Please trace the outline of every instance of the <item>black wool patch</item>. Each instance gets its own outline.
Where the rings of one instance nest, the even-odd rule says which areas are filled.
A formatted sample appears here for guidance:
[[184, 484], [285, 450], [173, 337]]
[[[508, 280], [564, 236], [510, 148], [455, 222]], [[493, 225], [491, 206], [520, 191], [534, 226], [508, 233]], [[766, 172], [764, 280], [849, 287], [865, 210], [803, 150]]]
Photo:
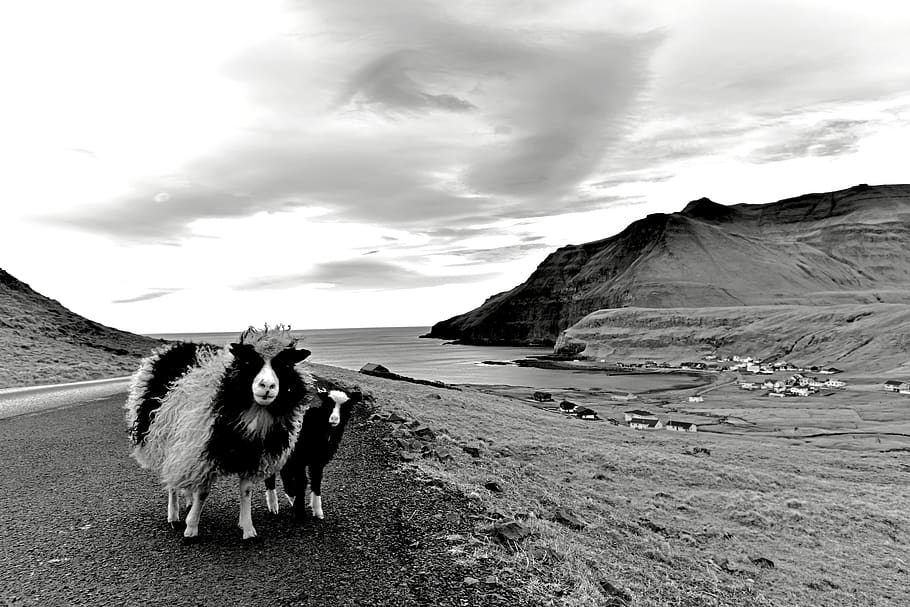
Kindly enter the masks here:
[[197, 357], [200, 352], [213, 352], [220, 349], [212, 344], [184, 342], [178, 342], [166, 351], [160, 354], [157, 360], [151, 364], [151, 376], [146, 384], [145, 391], [137, 407], [136, 418], [129, 431], [132, 442], [137, 445], [143, 443], [148, 433], [156, 410], [161, 406], [161, 400], [168, 392], [170, 386], [173, 382], [182, 377], [192, 368], [197, 365]]
[[278, 378], [279, 393], [276, 399], [265, 408], [275, 420], [264, 436], [250, 436], [245, 430], [241, 421], [244, 411], [261, 407], [252, 400], [252, 383], [264, 363], [263, 359], [250, 347], [243, 345], [231, 345], [235, 359], [228, 367], [213, 401], [214, 422], [211, 435], [206, 448], [206, 455], [223, 473], [244, 476], [254, 476], [260, 472], [263, 460], [267, 458], [276, 458], [289, 449], [293, 430], [293, 418], [304, 405], [303, 401], [307, 394], [307, 389], [302, 379], [293, 367], [304, 351], [285, 350], [272, 358], [272, 368]]

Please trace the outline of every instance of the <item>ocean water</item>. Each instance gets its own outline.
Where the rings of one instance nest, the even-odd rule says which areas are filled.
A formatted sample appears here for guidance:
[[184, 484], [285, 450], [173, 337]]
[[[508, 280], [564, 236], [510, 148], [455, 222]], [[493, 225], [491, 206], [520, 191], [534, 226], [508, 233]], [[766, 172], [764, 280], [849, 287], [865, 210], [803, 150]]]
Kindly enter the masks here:
[[[540, 390], [575, 389], [582, 390], [595, 389], [635, 393], [654, 388], [658, 377], [637, 375], [609, 375], [594, 371], [554, 370], [504, 365], [484, 364], [484, 361], [511, 361], [534, 355], [552, 354], [551, 348], [454, 345], [435, 339], [423, 339], [419, 337], [429, 331], [429, 327], [392, 327], [307, 330], [295, 330], [291, 333], [300, 339], [300, 345], [311, 351], [310, 362], [341, 367], [357, 371], [366, 363], [378, 363], [401, 375], [456, 384], [475, 384], [525, 386]], [[150, 336], [173, 340], [203, 341], [223, 346], [237, 339], [240, 333], [187, 333], [154, 334]], [[672, 381], [677, 384], [687, 383], [687, 378], [676, 376]]]

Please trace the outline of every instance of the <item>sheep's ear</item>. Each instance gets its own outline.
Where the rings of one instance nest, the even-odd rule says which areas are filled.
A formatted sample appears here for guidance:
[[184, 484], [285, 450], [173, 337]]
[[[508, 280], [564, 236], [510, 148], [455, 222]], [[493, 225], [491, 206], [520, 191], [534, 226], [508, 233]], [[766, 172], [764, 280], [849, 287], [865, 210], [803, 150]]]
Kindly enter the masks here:
[[291, 355], [288, 357], [292, 360], [292, 364], [296, 364], [304, 360], [310, 356], [311, 351], [301, 348], [292, 351]]

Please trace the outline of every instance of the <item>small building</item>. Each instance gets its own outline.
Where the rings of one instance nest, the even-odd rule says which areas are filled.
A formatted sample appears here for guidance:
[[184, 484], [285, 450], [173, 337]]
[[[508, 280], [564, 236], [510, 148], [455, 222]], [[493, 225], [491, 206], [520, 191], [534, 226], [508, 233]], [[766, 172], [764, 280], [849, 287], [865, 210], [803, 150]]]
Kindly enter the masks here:
[[758, 384], [754, 382], [740, 382], [740, 388], [744, 390], [754, 390], [758, 388]]
[[746, 372], [756, 374], [760, 373], [761, 369], [760, 365], [756, 363], [750, 363], [746, 365]]
[[662, 428], [662, 424], [658, 419], [634, 417], [629, 420], [629, 426], [634, 429], [644, 430], [651, 429], [658, 429]]
[[584, 407], [575, 407], [574, 413], [579, 419], [590, 420], [595, 420], [599, 419], [596, 412], [594, 410]]
[[564, 400], [559, 404], [559, 408], [561, 412], [569, 414], [577, 412], [578, 408], [576, 404], [566, 400]]
[[897, 380], [889, 380], [884, 382], [884, 389], [888, 391], [897, 392], [900, 390], [900, 386], [905, 383]]
[[689, 396], [688, 398], [688, 402], [693, 403], [699, 403], [704, 402], [704, 397], [699, 395], [694, 395], [696, 396]]
[[768, 396], [780, 398], [782, 398], [786, 397], [786, 393], [781, 391], [772, 391], [768, 393]]
[[629, 422], [634, 418], [640, 418], [657, 419], [657, 416], [647, 411], [641, 410], [629, 410], [624, 413], [626, 423]]
[[533, 395], [534, 400], [540, 402], [548, 402], [553, 400], [551, 394], [547, 392], [535, 391]]
[[839, 380], [833, 379], [829, 379], [825, 382], [825, 386], [829, 388], [841, 389], [846, 387], [846, 382]]
[[809, 396], [810, 392], [809, 388], [805, 386], [793, 386], [789, 388], [789, 392], [796, 395], [796, 396], [807, 397]]
[[672, 420], [667, 422], [666, 429], [670, 431], [685, 432], [697, 432], [697, 425], [691, 422], [673, 421]]

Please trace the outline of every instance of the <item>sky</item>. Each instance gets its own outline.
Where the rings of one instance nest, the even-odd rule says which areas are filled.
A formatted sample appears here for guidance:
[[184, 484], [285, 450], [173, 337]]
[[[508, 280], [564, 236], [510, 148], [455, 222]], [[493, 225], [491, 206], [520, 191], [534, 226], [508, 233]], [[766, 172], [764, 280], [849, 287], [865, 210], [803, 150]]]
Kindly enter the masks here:
[[0, 267], [79, 314], [110, 326], [139, 333], [239, 331], [250, 325], [285, 323], [296, 329], [428, 325], [475, 308], [490, 296], [521, 283], [557, 247], [607, 238], [649, 213], [678, 211], [702, 195], [724, 204], [761, 203], [859, 184], [910, 183], [910, 3], [887, 0], [648, 0], [288, 1], [270, 0], [31, 0], [0, 5], [0, 185]]

